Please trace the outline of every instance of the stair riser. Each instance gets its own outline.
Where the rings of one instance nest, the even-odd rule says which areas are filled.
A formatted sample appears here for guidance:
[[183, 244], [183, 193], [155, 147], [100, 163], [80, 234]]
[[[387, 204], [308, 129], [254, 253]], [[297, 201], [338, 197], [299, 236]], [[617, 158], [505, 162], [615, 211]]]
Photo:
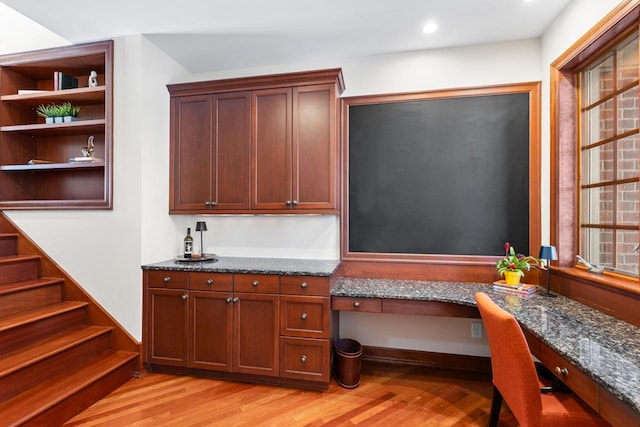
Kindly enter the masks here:
[[39, 259], [28, 259], [26, 260], [21, 260], [13, 262], [0, 262], [0, 284], [3, 284], [35, 279], [39, 277]]
[[20, 425], [33, 427], [34, 426], [41, 426], [59, 425], [62, 420], [69, 420], [84, 410], [116, 389], [130, 379], [138, 364], [137, 358], [135, 358], [111, 372], [102, 378], [69, 397], [55, 406], [44, 412], [36, 415], [32, 419], [24, 420]]
[[0, 402], [5, 401], [18, 394], [42, 382], [45, 379], [57, 375], [66, 371], [76, 369], [92, 360], [110, 347], [110, 330], [100, 335], [38, 362], [17, 371], [0, 379]]
[[17, 254], [17, 238], [14, 236], [9, 237], [3, 236], [0, 239], [0, 257], [13, 256]]
[[29, 310], [56, 303], [61, 301], [61, 283], [57, 284], [16, 292], [0, 297], [0, 315], [3, 317]]
[[34, 343], [49, 336], [61, 333], [65, 331], [85, 323], [86, 313], [84, 308], [78, 309], [63, 313], [53, 317], [44, 319], [0, 332], [0, 355]]

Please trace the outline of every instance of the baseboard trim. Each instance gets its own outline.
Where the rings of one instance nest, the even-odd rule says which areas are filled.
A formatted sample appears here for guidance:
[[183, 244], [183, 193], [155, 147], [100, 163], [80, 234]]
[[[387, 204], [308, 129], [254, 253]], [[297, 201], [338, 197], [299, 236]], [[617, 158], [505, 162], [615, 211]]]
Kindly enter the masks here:
[[462, 355], [451, 354], [412, 350], [397, 349], [380, 347], [367, 346], [363, 346], [363, 360], [389, 363], [408, 364], [475, 372], [487, 373], [491, 373], [491, 363], [489, 357]]

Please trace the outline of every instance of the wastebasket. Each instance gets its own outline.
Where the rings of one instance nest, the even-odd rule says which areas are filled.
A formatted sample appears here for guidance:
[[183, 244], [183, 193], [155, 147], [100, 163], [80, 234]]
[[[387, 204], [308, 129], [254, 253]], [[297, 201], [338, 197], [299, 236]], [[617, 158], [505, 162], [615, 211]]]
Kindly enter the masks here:
[[335, 378], [337, 383], [341, 386], [347, 388], [354, 388], [358, 386], [360, 382], [362, 347], [358, 341], [351, 339], [337, 339], [334, 344], [335, 352]]

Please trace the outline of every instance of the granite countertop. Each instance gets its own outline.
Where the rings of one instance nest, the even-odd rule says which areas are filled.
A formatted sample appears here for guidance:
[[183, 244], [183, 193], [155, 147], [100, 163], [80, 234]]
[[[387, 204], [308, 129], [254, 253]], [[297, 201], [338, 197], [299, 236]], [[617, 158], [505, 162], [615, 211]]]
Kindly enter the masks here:
[[338, 278], [332, 291], [333, 296], [422, 300], [454, 303], [476, 306], [474, 294], [481, 291], [486, 293], [502, 307], [514, 315], [523, 327], [614, 395], [640, 413], [640, 328], [593, 309], [566, 297], [549, 298], [537, 295], [527, 298], [493, 291], [491, 284], [473, 283], [347, 278]]
[[214, 261], [187, 262], [175, 260], [168, 260], [151, 264], [143, 265], [141, 269], [150, 270], [196, 271], [209, 272], [265, 274], [294, 275], [327, 276], [331, 276], [337, 268], [340, 262], [339, 260], [290, 259], [278, 258], [221, 257], [215, 256]]

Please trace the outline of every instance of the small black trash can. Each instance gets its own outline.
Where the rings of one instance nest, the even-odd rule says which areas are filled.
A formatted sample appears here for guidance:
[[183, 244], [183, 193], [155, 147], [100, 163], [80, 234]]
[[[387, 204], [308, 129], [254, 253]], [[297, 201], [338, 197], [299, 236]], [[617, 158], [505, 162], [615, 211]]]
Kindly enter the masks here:
[[358, 341], [351, 339], [337, 339], [334, 344], [335, 352], [335, 357], [334, 364], [336, 382], [341, 386], [347, 388], [354, 388], [358, 386], [360, 382], [362, 347]]

